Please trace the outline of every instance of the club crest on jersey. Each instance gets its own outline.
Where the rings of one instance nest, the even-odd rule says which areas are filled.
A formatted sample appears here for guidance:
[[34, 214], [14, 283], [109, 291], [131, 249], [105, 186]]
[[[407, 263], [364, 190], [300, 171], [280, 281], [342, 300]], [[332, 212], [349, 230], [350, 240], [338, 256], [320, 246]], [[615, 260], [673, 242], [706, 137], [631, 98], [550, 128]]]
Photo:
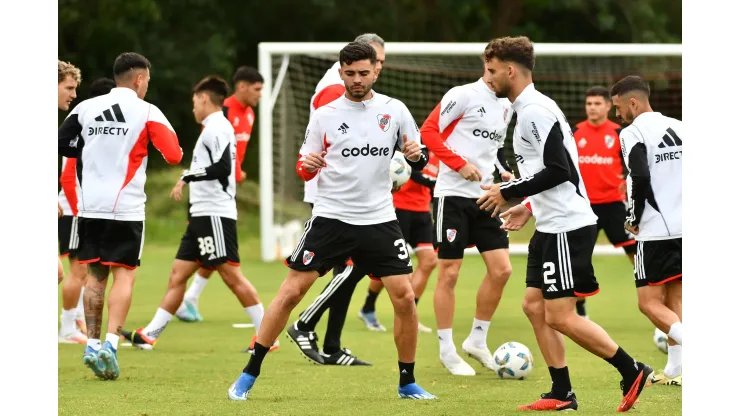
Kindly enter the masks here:
[[446, 231], [446, 235], [449, 242], [453, 242], [455, 239], [457, 234], [457, 230], [455, 229], [447, 229]]
[[584, 148], [587, 144], [587, 140], [585, 138], [581, 138], [579, 142], [578, 141], [578, 145], [580, 148]]
[[307, 250], [304, 250], [303, 257], [303, 263], [304, 265], [308, 265], [312, 260], [314, 256], [314, 253]]
[[615, 142], [615, 137], [610, 135], [607, 135], [604, 137], [605, 141], [605, 145], [610, 149], [614, 146]]
[[240, 120], [239, 117], [235, 117], [233, 124], [234, 127], [238, 126], [240, 124]]
[[377, 117], [380, 129], [384, 132], [388, 131], [390, 124], [391, 116], [388, 114], [378, 114]]

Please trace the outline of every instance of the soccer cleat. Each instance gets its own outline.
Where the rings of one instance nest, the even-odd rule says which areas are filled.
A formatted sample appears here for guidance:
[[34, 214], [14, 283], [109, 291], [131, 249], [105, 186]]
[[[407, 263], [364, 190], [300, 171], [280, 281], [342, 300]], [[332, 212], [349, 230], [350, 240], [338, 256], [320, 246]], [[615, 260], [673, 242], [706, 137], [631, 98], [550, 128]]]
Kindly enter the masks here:
[[[254, 346], [256, 342], [257, 338], [257, 335], [254, 335], [251, 340], [250, 345], [247, 349], [241, 351], [252, 354], [254, 350]], [[271, 352], [278, 349], [280, 345], [278, 340], [276, 340], [270, 348], [268, 352]]]
[[440, 361], [444, 366], [452, 375], [465, 376], [474, 376], [476, 373], [474, 369], [466, 362], [455, 352], [443, 356], [440, 354]]
[[371, 366], [372, 364], [368, 362], [362, 360], [353, 355], [349, 349], [344, 348], [339, 351], [333, 354], [329, 355], [322, 352], [320, 354], [323, 359], [323, 364], [328, 365], [355, 366]]
[[232, 384], [228, 391], [228, 397], [230, 400], [243, 401], [247, 400], [248, 395], [256, 380], [256, 377], [246, 373], [242, 373], [238, 379]]
[[463, 342], [462, 347], [463, 351], [466, 353], [472, 358], [481, 363], [484, 367], [489, 369], [496, 372], [495, 362], [493, 357], [490, 351], [487, 347], [481, 348], [475, 346], [467, 339]]
[[110, 380], [114, 380], [118, 378], [120, 373], [118, 364], [117, 360], [116, 351], [107, 340], [103, 345], [98, 355], [100, 362], [104, 365], [104, 369], [103, 373], [105, 379]]
[[72, 332], [67, 334], [59, 334], [58, 339], [58, 343], [63, 344], [87, 344], [88, 339], [83, 333], [76, 329]]
[[85, 317], [82, 317], [78, 316], [75, 321], [76, 326], [82, 334], [86, 334], [87, 332], [86, 324], [84, 318]]
[[619, 412], [625, 412], [631, 409], [638, 399], [638, 398], [646, 384], [648, 385], [650, 378], [654, 374], [653, 370], [650, 366], [636, 361], [635, 365], [637, 369], [637, 375], [635, 379], [626, 384], [624, 378], [620, 383], [620, 387], [622, 390], [623, 398], [617, 410]]
[[672, 378], [667, 377], [664, 373], [658, 374], [659, 375], [654, 374], [650, 378], [650, 384], [660, 385], [677, 386], [682, 386], [682, 374]]
[[552, 392], [551, 392], [541, 394], [541, 398], [534, 402], [526, 405], [518, 406], [516, 410], [525, 411], [574, 411], [578, 409], [578, 405], [575, 394], [573, 392], [569, 392], [565, 400], [560, 400], [555, 398]]
[[124, 330], [121, 331], [121, 336], [132, 344], [133, 346], [142, 350], [153, 350], [157, 342], [157, 338], [150, 338], [143, 334], [143, 328], [138, 328], [135, 332], [131, 332]]
[[362, 320], [368, 329], [372, 331], [382, 332], [386, 332], [386, 328], [380, 324], [374, 311], [370, 312], [363, 312], [361, 309], [358, 313], [358, 317]]
[[98, 352], [91, 347], [87, 346], [84, 352], [83, 357], [83, 364], [92, 370], [96, 377], [101, 379], [105, 379], [104, 371], [106, 366], [100, 362]]
[[424, 325], [419, 322], [418, 325], [418, 332], [421, 333], [431, 333], [432, 331], [432, 329]]
[[312, 363], [321, 365], [325, 363], [320, 353], [317, 345], [318, 337], [313, 331], [300, 331], [297, 327], [297, 323], [295, 323], [288, 328], [286, 335], [291, 342], [295, 344], [301, 354]]
[[429, 393], [415, 383], [411, 383], [404, 386], [398, 386], [398, 394], [399, 398], [405, 399], [420, 400], [426, 400], [437, 399], [437, 397]]
[[185, 322], [199, 322], [204, 321], [198, 310], [197, 304], [185, 298], [182, 303], [178, 309], [175, 314], [178, 319]]

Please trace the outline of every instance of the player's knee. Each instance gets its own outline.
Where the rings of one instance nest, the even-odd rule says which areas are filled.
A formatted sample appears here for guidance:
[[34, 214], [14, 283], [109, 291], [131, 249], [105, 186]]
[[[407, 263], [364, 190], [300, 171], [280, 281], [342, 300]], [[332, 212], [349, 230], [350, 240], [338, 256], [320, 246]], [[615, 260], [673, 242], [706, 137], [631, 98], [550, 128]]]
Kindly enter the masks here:
[[496, 281], [500, 281], [505, 283], [508, 280], [512, 273], [512, 268], [510, 264], [501, 264], [489, 271], [489, 277]]
[[524, 297], [522, 304], [522, 309], [525, 314], [530, 321], [536, 321], [544, 319], [545, 310], [543, 302], [531, 300]]
[[282, 294], [280, 300], [280, 304], [283, 309], [291, 310], [295, 309], [302, 299], [305, 293], [298, 287], [290, 285], [292, 286], [285, 286], [285, 288], [281, 290]]
[[415, 307], [415, 296], [412, 289], [411, 288], [399, 294], [391, 295], [391, 300], [397, 313], [403, 315], [412, 313]]
[[655, 299], [651, 298], [643, 297], [638, 298], [638, 306], [640, 311], [646, 316], [650, 317], [654, 315], [655, 308], [661, 306], [661, 302]]
[[437, 265], [438, 261], [438, 260], [435, 254], [434, 256], [429, 256], [422, 259], [420, 259], [418, 267], [420, 269], [426, 273], [431, 273]]
[[438, 279], [438, 285], [442, 285], [443, 288], [454, 289], [459, 276], [459, 266], [447, 264], [446, 262], [440, 262], [439, 268]]

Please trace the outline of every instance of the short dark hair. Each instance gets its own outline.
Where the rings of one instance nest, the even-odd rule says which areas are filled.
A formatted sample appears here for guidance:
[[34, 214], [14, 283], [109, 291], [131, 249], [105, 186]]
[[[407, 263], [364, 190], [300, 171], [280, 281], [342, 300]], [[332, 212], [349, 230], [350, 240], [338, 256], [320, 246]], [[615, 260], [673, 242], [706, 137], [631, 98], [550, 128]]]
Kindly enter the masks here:
[[355, 62], [365, 60], [369, 60], [372, 65], [375, 65], [377, 61], [377, 55], [375, 50], [369, 43], [351, 42], [342, 49], [339, 54], [339, 61], [344, 64], [349, 65]]
[[117, 80], [130, 71], [134, 69], [150, 69], [152, 66], [144, 56], [134, 52], [124, 52], [118, 56], [113, 64], [113, 77]]
[[264, 83], [264, 80], [261, 74], [255, 68], [248, 66], [240, 66], [236, 71], [233, 77], [233, 83], [235, 84], [240, 81], [246, 82], [250, 84], [257, 83]]
[[600, 86], [592, 86], [586, 91], [585, 98], [591, 97], [595, 97], [599, 96], [604, 98], [604, 101], [611, 102], [611, 95], [610, 97], [609, 92], [606, 87]]
[[211, 101], [213, 103], [217, 105], [223, 105], [223, 101], [229, 93], [229, 87], [227, 82], [223, 78], [216, 76], [207, 76], [199, 82], [196, 85], [193, 89], [193, 94], [206, 93]]
[[631, 75], [624, 78], [615, 83], [611, 90], [611, 96], [621, 96], [626, 94], [630, 92], [637, 91], [644, 93], [648, 98], [650, 95], [650, 89], [649, 84], [640, 77], [635, 75]]
[[501, 61], [513, 62], [521, 65], [532, 71], [535, 65], [535, 55], [533, 45], [527, 36], [520, 36], [518, 37], [503, 37], [494, 39], [486, 46], [483, 57], [487, 63], [495, 57]]
[[88, 94], [88, 98], [92, 98], [103, 95], [108, 94], [112, 88], [116, 87], [115, 81], [111, 79], [103, 77], [97, 79], [92, 82], [89, 88]]

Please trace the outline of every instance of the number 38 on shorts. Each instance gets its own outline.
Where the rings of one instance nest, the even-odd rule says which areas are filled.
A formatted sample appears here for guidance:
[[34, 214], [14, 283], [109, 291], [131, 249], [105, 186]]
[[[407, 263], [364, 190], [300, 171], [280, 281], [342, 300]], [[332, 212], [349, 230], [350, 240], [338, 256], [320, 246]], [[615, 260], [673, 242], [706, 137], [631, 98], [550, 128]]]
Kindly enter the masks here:
[[182, 238], [176, 259], [187, 261], [196, 262], [207, 268], [214, 269], [221, 264], [226, 263], [239, 265], [238, 243], [236, 227], [236, 220], [229, 218], [214, 216], [203, 216], [201, 217], [192, 217]]

